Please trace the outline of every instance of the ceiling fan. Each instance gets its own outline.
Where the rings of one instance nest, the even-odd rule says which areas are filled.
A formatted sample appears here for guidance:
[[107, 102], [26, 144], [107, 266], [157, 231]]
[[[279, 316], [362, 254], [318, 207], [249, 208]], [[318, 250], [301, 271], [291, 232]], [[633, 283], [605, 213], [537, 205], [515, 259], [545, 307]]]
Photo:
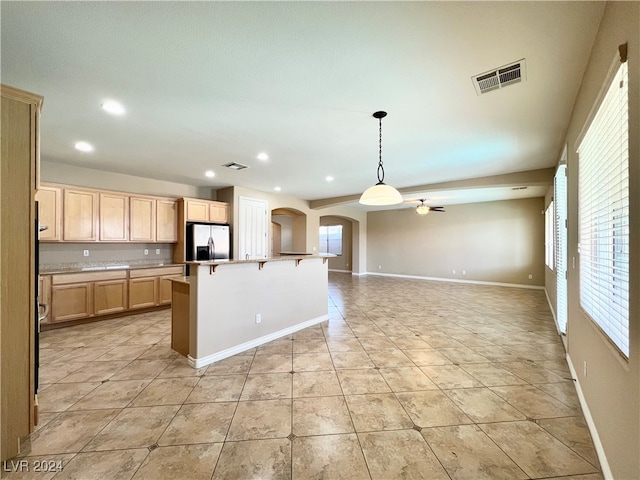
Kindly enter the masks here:
[[[434, 207], [427, 205], [424, 202], [428, 199], [417, 199], [420, 203], [416, 208], [416, 213], [419, 215], [427, 215], [430, 211], [439, 212], [445, 212], [444, 207], [442, 206], [434, 206]], [[417, 200], [411, 200], [407, 202], [413, 202]]]

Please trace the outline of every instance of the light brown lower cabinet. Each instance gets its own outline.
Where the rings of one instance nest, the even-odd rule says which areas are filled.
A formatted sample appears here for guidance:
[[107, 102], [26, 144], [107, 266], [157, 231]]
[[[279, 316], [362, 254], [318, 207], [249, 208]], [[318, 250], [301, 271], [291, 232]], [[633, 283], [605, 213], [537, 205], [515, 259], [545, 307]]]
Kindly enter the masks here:
[[131, 309], [152, 307], [158, 305], [158, 281], [157, 277], [144, 277], [142, 278], [131, 278], [129, 281], [129, 308]]
[[47, 289], [47, 276], [44, 276], [43, 289], [40, 293], [41, 298], [50, 298], [50, 311], [49, 318], [51, 323], [64, 322], [88, 318], [95, 316], [126, 311], [128, 294], [127, 284], [127, 271], [122, 270], [118, 271], [107, 271], [50, 275], [51, 292], [49, 296]]
[[161, 305], [166, 305], [171, 303], [171, 285], [168, 279], [169, 278], [183, 275], [183, 266], [172, 266], [170, 267], [162, 267], [142, 269], [132, 269], [129, 273], [129, 308], [131, 309], [151, 307]]
[[172, 283], [169, 279], [178, 275], [166, 275], [159, 277], [159, 294], [158, 303], [161, 305], [172, 304]]
[[52, 308], [51, 311], [51, 322], [60, 322], [74, 320], [89, 317], [93, 315], [93, 283], [77, 283], [62, 285], [53, 285], [51, 295]]
[[169, 304], [171, 303], [171, 285], [168, 278], [182, 276], [184, 271], [181, 265], [140, 269], [45, 275], [41, 275], [40, 302], [50, 304], [50, 314], [42, 324], [78, 320], [92, 317]]
[[189, 283], [179, 282], [170, 282], [172, 285], [172, 316], [171, 345], [172, 349], [185, 356], [189, 356], [189, 348], [190, 330], [189, 326], [190, 292], [190, 287]]
[[127, 297], [128, 291], [126, 278], [120, 280], [116, 280], [95, 282], [93, 287], [94, 293], [94, 314], [96, 315], [116, 313], [127, 310]]

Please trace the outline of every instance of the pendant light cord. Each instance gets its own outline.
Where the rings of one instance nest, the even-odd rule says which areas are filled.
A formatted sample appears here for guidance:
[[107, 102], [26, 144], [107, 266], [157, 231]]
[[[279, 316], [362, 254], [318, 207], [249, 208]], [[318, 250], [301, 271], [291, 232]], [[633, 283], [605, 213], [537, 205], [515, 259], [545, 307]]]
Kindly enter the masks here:
[[377, 172], [378, 184], [383, 184], [384, 176], [384, 171], [382, 159], [382, 118], [379, 118], [379, 162]]

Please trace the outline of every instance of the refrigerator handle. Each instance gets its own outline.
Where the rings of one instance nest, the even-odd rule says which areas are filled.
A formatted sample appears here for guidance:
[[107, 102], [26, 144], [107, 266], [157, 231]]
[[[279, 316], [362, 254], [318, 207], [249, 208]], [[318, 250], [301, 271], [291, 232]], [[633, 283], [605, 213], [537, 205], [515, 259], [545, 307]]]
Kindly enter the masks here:
[[209, 260], [214, 260], [215, 258], [215, 244], [212, 236], [210, 236], [208, 240], [208, 246]]

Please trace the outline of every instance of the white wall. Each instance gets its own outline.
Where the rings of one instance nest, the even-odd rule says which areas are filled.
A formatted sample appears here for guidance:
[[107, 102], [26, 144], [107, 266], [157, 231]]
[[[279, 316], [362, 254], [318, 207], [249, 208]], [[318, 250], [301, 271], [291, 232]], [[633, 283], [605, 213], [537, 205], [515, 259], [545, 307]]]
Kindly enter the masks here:
[[[603, 465], [605, 476], [617, 479], [640, 479], [640, 274], [640, 167], [640, 55], [640, 2], [608, 2], [604, 14], [575, 104], [566, 139], [568, 147], [567, 175], [568, 185], [568, 323], [567, 341], [568, 357], [577, 378], [576, 384], [586, 403], [585, 416], [591, 424], [599, 453], [607, 455]], [[628, 360], [622, 357], [580, 307], [579, 292], [578, 208], [578, 175], [579, 163], [576, 152], [580, 135], [589, 120], [593, 108], [607, 79], [608, 73], [618, 55], [618, 46], [628, 41], [629, 85], [630, 263], [630, 313], [629, 317], [630, 353]], [[547, 278], [547, 290], [553, 289], [553, 278]]]
[[[266, 262], [261, 270], [258, 262], [219, 265], [215, 273], [211, 274], [208, 266], [192, 267], [192, 277], [190, 283], [190, 329], [189, 356], [202, 366], [243, 350], [234, 347], [258, 340], [286, 329], [291, 329], [304, 322], [315, 323], [328, 319], [328, 302], [327, 264], [320, 258], [306, 258], [296, 265], [296, 261], [291, 259]], [[256, 313], [261, 315], [260, 324], [255, 321]]]
[[199, 187], [117, 173], [50, 162], [43, 159], [41, 163], [41, 181], [86, 187], [149, 195], [176, 197], [186, 197], [208, 199], [212, 199], [211, 187]]
[[413, 209], [388, 210], [368, 213], [368, 245], [367, 267], [370, 273], [400, 274], [451, 279], [465, 281], [481, 281], [536, 286], [544, 286], [544, 231], [543, 198], [526, 199], [446, 206], [446, 213], [432, 212], [425, 216], [418, 216]]
[[294, 251], [293, 246], [293, 220], [292, 216], [288, 215], [272, 215], [271, 220], [281, 226], [281, 245], [275, 250], [285, 252], [290, 252]]

